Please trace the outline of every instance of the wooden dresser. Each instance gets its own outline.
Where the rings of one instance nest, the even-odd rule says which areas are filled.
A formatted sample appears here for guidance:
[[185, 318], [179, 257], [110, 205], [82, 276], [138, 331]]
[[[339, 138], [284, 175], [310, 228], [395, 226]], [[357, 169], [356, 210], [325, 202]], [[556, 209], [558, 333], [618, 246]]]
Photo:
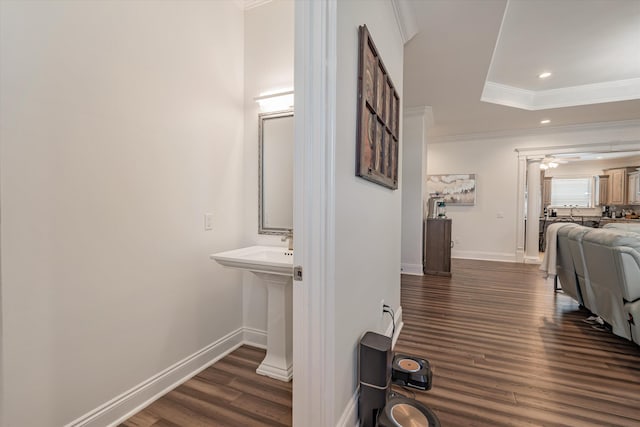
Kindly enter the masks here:
[[424, 259], [423, 268], [424, 274], [444, 276], [451, 276], [451, 235], [452, 219], [434, 219], [425, 219], [423, 236], [424, 246]]

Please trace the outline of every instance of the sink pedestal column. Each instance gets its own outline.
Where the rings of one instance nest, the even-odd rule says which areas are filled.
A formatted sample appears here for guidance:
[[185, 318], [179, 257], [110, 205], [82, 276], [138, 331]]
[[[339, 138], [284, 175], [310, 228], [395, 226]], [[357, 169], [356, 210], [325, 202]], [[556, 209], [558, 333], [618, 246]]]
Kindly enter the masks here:
[[291, 381], [293, 373], [292, 340], [292, 277], [288, 276], [255, 272], [255, 274], [267, 283], [268, 308], [267, 331], [267, 351], [264, 359], [256, 371], [258, 374], [284, 381]]

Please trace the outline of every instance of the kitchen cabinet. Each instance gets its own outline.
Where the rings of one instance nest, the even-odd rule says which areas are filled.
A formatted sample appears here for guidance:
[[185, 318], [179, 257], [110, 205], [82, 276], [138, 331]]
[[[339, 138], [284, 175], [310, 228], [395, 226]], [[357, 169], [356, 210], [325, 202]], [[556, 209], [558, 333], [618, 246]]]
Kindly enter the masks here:
[[625, 205], [627, 197], [627, 168], [618, 168], [616, 169], [610, 169], [606, 171], [609, 176], [608, 185], [608, 205]]
[[600, 175], [598, 180], [599, 186], [599, 196], [597, 202], [599, 206], [603, 206], [608, 205], [608, 187], [609, 175]]
[[627, 204], [632, 205], [640, 205], [640, 171], [636, 171], [628, 174], [627, 191]]
[[429, 218], [424, 223], [424, 261], [423, 270], [426, 275], [451, 276], [451, 250], [452, 244], [451, 237], [452, 219], [445, 219]]

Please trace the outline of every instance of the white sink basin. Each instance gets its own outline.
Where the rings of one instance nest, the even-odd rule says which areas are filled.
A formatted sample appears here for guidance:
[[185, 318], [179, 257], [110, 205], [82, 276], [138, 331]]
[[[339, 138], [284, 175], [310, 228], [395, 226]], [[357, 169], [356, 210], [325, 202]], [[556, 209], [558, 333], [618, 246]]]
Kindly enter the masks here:
[[279, 275], [293, 276], [293, 252], [281, 247], [267, 246], [253, 246], [214, 254], [209, 256], [223, 266], [242, 269], [258, 273], [267, 273]]
[[293, 375], [292, 338], [292, 294], [293, 272], [293, 252], [281, 247], [263, 246], [252, 246], [244, 248], [213, 254], [209, 257], [224, 266], [250, 271], [259, 277], [267, 287], [267, 349], [265, 358], [255, 372], [283, 381], [290, 381]]

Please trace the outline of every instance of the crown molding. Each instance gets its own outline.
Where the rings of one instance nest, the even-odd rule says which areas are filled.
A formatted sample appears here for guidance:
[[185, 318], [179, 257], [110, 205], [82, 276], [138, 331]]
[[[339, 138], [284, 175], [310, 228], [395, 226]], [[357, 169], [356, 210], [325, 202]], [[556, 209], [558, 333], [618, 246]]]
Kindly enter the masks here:
[[272, 2], [272, 0], [243, 0], [244, 10], [249, 10], [255, 8], [256, 8], [265, 4]]
[[425, 130], [431, 128], [434, 124], [434, 119], [433, 110], [431, 106], [422, 106], [418, 107], [413, 107], [403, 108], [403, 115], [405, 118], [414, 117], [419, 117], [423, 119]]
[[535, 92], [528, 90], [501, 84], [489, 81], [486, 81], [484, 87], [481, 97], [481, 101], [496, 104], [517, 108], [531, 110], [535, 100]]
[[540, 110], [565, 107], [631, 100], [640, 98], [640, 78], [633, 78], [624, 80], [611, 81], [553, 89], [536, 91], [523, 89], [490, 81], [486, 81], [481, 98], [481, 101], [528, 110]]
[[561, 126], [553, 126], [541, 128], [521, 129], [479, 133], [451, 135], [430, 138], [430, 143], [439, 143], [456, 142], [503, 139], [509, 138], [537, 136], [576, 132], [618, 129], [632, 127], [636, 127], [640, 130], [640, 119], [631, 120], [593, 123]]
[[540, 160], [551, 153], [556, 154], [562, 154], [583, 153], [586, 151], [596, 153], [627, 152], [640, 150], [640, 140], [634, 141], [615, 141], [606, 143], [576, 144], [559, 146], [525, 147], [515, 148], [514, 150], [520, 158], [525, 158], [529, 160]]
[[398, 27], [404, 44], [405, 44], [415, 36], [418, 32], [418, 26], [415, 18], [415, 14], [412, 13], [412, 8], [410, 4], [407, 0], [391, 0], [391, 2]]
[[432, 116], [432, 107], [428, 106], [421, 106], [417, 107], [404, 107], [403, 110], [403, 115], [406, 117], [418, 116], [431, 114]]

